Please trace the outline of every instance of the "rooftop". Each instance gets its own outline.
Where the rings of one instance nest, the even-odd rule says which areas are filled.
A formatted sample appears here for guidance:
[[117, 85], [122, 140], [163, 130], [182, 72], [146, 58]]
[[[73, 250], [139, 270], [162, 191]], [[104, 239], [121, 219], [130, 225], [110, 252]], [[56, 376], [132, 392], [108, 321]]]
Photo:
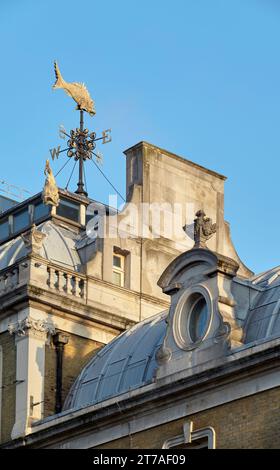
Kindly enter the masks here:
[[[0, 214], [0, 245], [16, 237], [21, 233], [29, 229], [34, 223], [37, 225], [47, 220], [55, 220], [76, 229], [76, 231], [83, 230], [89, 219], [93, 217], [93, 213], [87, 214], [83, 220], [81, 206], [88, 207], [89, 204], [98, 202], [91, 199], [63, 189], [59, 189], [59, 194], [60, 200], [59, 205], [53, 214], [50, 206], [43, 203], [42, 198], [42, 192], [38, 193], [31, 197], [8, 208]], [[105, 205], [107, 211], [109, 211], [109, 207]]]
[[[79, 375], [72, 388], [65, 403], [64, 409], [77, 409], [96, 404], [105, 400], [144, 386], [154, 382], [155, 376], [158, 366], [156, 355], [163, 342], [167, 327], [166, 319], [169, 312], [163, 312], [136, 325], [115, 339], [103, 348], [92, 358]], [[252, 285], [256, 283], [262, 287], [256, 297], [252, 306], [248, 309], [246, 318], [243, 324], [244, 337], [243, 344], [238, 350], [245, 349], [258, 343], [267, 341], [280, 335], [280, 266], [266, 272], [258, 277], [254, 276], [249, 281]]]

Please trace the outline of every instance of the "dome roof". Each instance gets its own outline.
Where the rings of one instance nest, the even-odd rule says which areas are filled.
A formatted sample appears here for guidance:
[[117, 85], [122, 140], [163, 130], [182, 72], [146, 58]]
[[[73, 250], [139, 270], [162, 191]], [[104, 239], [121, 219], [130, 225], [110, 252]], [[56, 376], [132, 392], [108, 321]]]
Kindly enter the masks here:
[[[80, 263], [80, 259], [77, 251], [75, 247], [77, 235], [69, 229], [65, 229], [55, 224], [50, 221], [46, 221], [37, 227], [38, 230], [47, 235], [43, 241], [43, 246], [40, 254], [45, 258], [49, 260], [62, 265], [71, 269], [78, 270]], [[15, 238], [0, 246], [0, 270], [5, 268], [13, 264], [28, 253], [21, 236]]]
[[157, 366], [155, 356], [158, 349], [162, 343], [166, 330], [166, 320], [167, 312], [164, 312], [139, 323], [119, 336], [99, 351], [84, 368], [73, 385], [63, 409], [80, 408], [95, 404], [109, 398], [140, 387], [152, 382]]

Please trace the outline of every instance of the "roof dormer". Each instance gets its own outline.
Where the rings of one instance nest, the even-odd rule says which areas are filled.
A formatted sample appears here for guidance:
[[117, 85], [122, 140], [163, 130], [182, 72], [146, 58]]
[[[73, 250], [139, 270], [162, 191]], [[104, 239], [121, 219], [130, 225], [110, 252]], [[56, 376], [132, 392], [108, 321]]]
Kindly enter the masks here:
[[[171, 304], [167, 320], [168, 326], [164, 342], [157, 356], [159, 364], [158, 377], [168, 375], [173, 372], [197, 366], [224, 355], [233, 348], [241, 345], [242, 329], [236, 320], [235, 303], [232, 291], [232, 282], [235, 277], [239, 267], [236, 261], [206, 249], [205, 241], [197, 240], [201, 236], [198, 234], [193, 249], [182, 254], [169, 265], [160, 278], [158, 282], [163, 292], [171, 296]], [[212, 233], [214, 230], [214, 225], [212, 225]]]

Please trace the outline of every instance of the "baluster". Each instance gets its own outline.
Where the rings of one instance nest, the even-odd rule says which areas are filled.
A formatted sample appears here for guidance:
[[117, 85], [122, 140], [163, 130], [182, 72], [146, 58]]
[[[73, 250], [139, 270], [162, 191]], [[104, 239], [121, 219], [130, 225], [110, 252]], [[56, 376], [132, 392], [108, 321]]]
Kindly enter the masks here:
[[67, 294], [71, 294], [71, 289], [69, 277], [67, 273], [65, 273], [63, 274], [64, 280], [64, 284], [63, 289], [66, 295]]
[[52, 267], [48, 267], [49, 278], [47, 284], [48, 282], [49, 287], [52, 289], [56, 288], [55, 287], [55, 273], [53, 268]]
[[19, 268], [17, 265], [14, 271], [14, 287], [16, 287], [19, 283]]
[[6, 273], [6, 277], [5, 290], [7, 291], [12, 290], [12, 271], [10, 271]]
[[7, 289], [8, 280], [8, 276], [6, 272], [3, 276], [3, 292], [5, 293]]
[[60, 275], [59, 270], [58, 272], [56, 268], [55, 273], [55, 287], [59, 292], [60, 288], [60, 284], [59, 273]]
[[79, 288], [80, 292], [79, 293], [81, 298], [84, 298], [84, 280], [82, 279], [80, 279], [79, 284]]
[[0, 294], [1, 296], [4, 291], [4, 276], [1, 276], [0, 279]]
[[14, 290], [16, 286], [16, 269], [13, 269], [10, 273], [10, 290]]
[[79, 296], [78, 287], [78, 280], [76, 276], [74, 276], [72, 277], [73, 283], [73, 287], [72, 292], [74, 296]]
[[66, 293], [70, 295], [72, 295], [73, 292], [71, 291], [73, 290], [72, 287], [72, 278], [71, 274], [66, 274], [65, 272], [66, 280]]
[[63, 290], [62, 285], [62, 273], [60, 271], [56, 270], [55, 272], [57, 280], [56, 278], [56, 288], [58, 291], [62, 291]]

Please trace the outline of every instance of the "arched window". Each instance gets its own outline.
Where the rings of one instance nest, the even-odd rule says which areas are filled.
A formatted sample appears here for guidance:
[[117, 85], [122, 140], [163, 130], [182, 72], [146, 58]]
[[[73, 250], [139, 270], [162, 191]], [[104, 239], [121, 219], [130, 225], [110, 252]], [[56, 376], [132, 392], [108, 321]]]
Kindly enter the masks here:
[[215, 431], [211, 426], [193, 431], [193, 421], [188, 421], [183, 426], [183, 434], [179, 435], [166, 440], [163, 444], [162, 448], [165, 449], [216, 449], [216, 436]]

